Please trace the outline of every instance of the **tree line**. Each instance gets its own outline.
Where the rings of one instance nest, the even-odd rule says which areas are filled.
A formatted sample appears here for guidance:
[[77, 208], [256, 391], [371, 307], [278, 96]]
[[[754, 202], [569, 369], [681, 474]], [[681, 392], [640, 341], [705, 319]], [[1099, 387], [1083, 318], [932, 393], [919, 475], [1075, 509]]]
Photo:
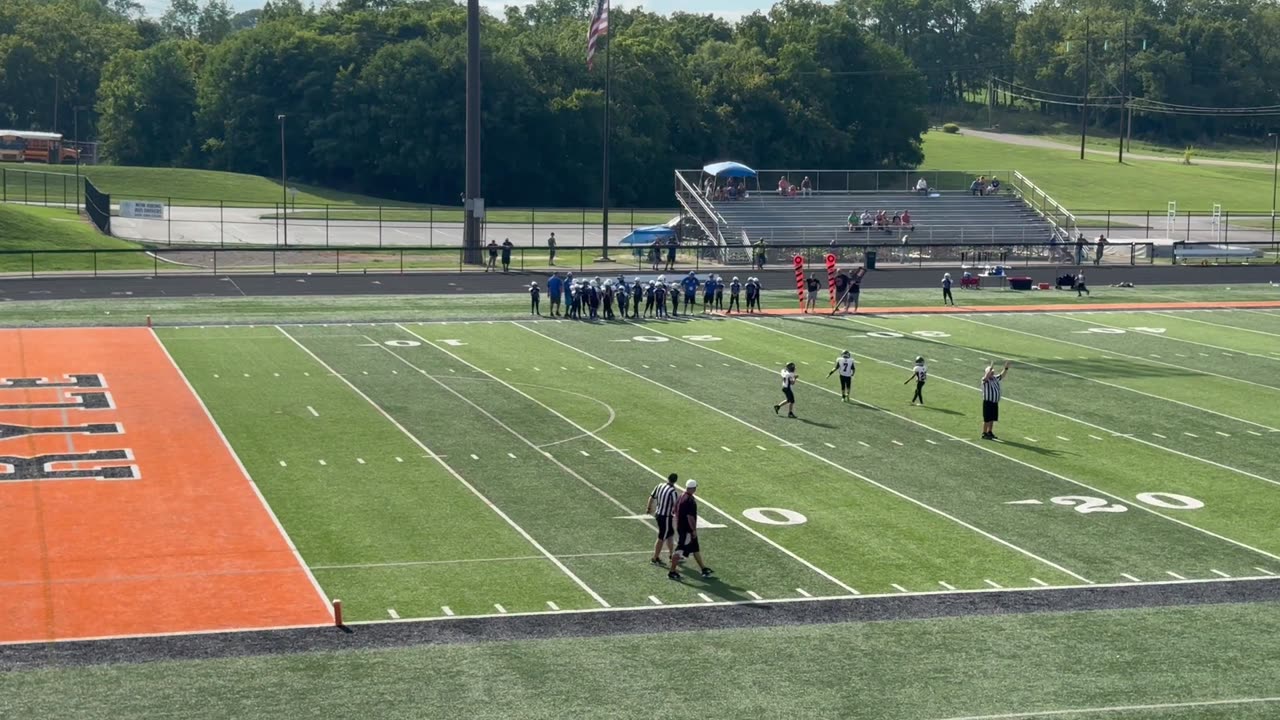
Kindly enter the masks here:
[[[911, 167], [919, 163], [930, 107], [985, 103], [989, 77], [999, 77], [1063, 97], [1083, 92], [1084, 18], [1089, 17], [1090, 95], [1118, 95], [1123, 57], [1122, 24], [1129, 21], [1129, 88], [1133, 96], [1186, 105], [1258, 106], [1277, 102], [1280, 13], [1274, 0], [1043, 0], [1030, 6], [1019, 0], [840, 0], [830, 5], [807, 0], [785, 0], [733, 23], [707, 15], [614, 9], [611, 14], [613, 87], [612, 200], [621, 206], [669, 205], [671, 170], [727, 157], [763, 167]], [[463, 184], [465, 10], [451, 0], [340, 0], [315, 10], [296, 0], [270, 0], [262, 9], [235, 15], [225, 0], [175, 0], [160, 18], [145, 17], [133, 0], [6, 0], [0, 4], [0, 126], [52, 130], [101, 141], [107, 158], [119, 164], [202, 167], [274, 176], [280, 174], [280, 114], [291, 178], [407, 200], [456, 203]], [[491, 204], [579, 206], [599, 203], [604, 64], [589, 72], [584, 61], [589, 0], [541, 0], [483, 17], [484, 195]], [[1267, 120], [1143, 114], [1135, 122], [1135, 131], [1161, 140], [1255, 131]], [[1071, 104], [1028, 101], [999, 96], [1049, 116], [1079, 117]], [[1096, 112], [1095, 123], [1119, 125], [1118, 112]]]

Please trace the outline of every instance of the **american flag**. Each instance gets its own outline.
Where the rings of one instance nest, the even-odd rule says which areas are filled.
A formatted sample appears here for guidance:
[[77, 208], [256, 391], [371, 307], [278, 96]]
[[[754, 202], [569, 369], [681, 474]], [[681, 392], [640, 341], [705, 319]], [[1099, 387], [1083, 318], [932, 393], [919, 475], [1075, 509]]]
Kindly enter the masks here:
[[596, 0], [595, 7], [591, 19], [588, 37], [587, 56], [588, 70], [593, 69], [593, 59], [596, 53], [599, 41], [608, 34], [609, 0]]

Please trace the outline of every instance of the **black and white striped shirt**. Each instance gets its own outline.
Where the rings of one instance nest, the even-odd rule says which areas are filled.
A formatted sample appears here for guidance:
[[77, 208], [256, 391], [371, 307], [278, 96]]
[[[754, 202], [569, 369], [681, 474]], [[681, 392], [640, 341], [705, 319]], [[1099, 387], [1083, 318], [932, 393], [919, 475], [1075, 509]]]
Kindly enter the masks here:
[[651, 497], [654, 502], [654, 513], [655, 517], [664, 517], [672, 515], [679, 495], [677, 489], [672, 485], [663, 483], [656, 486], [652, 492]]
[[998, 375], [994, 374], [987, 378], [983, 379], [983, 398], [985, 402], [999, 403], [1001, 396], [1001, 379]]

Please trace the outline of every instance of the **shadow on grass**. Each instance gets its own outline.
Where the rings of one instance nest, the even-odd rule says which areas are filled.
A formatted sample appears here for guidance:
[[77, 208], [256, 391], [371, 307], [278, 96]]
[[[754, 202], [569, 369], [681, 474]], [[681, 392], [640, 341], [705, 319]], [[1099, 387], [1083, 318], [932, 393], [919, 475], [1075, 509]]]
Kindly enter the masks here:
[[1043, 456], [1052, 457], [1062, 457], [1069, 454], [1056, 449], [1039, 446], [1001, 438], [995, 444], [999, 446], [1007, 446], [1027, 450]]
[[965, 416], [966, 413], [945, 408], [933, 405], [924, 405], [918, 407], [922, 410], [956, 416]]

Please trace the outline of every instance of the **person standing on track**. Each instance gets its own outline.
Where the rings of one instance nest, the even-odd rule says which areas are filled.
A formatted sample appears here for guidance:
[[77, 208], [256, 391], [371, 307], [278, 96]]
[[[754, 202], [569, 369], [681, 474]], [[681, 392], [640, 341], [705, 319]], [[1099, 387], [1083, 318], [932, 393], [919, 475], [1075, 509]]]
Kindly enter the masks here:
[[488, 263], [484, 272], [496, 271], [496, 267], [498, 248], [496, 241], [491, 240], [487, 247], [488, 253]]
[[529, 291], [531, 299], [531, 314], [535, 314], [541, 316], [540, 307], [540, 300], [541, 290], [536, 282], [531, 282]]
[[774, 405], [775, 414], [779, 414], [782, 406], [788, 406], [788, 413], [787, 418], [794, 418], [798, 417], [794, 414], [795, 404], [795, 399], [793, 391], [793, 387], [798, 378], [795, 363], [792, 362], [787, 364], [780, 374], [782, 383], [782, 389], [784, 396], [784, 401]]
[[942, 288], [943, 292], [944, 306], [949, 304], [953, 306], [955, 305], [953, 296], [952, 295], [952, 280], [949, 273], [944, 273], [942, 280]]
[[702, 578], [711, 577], [713, 571], [705, 565], [701, 556], [697, 530], [697, 503], [694, 496], [698, 483], [691, 479], [686, 483], [686, 489], [677, 502], [675, 511], [678, 539], [675, 551], [672, 555], [668, 576], [671, 580], [680, 580], [681, 576], [678, 571], [678, 564], [682, 558], [692, 556], [700, 569]]
[[852, 379], [856, 371], [855, 363], [851, 355], [851, 351], [846, 350], [835, 360], [835, 366], [828, 374], [828, 379], [833, 373], [840, 372], [840, 377], [841, 395], [842, 401], [847, 402], [850, 400]]
[[806, 287], [807, 295], [804, 313], [808, 313], [815, 310], [816, 300], [819, 289], [819, 282], [815, 274], [811, 273], [806, 280]]
[[555, 260], [557, 252], [557, 243], [554, 232], [551, 232], [547, 241], [549, 257], [549, 264], [553, 267], [555, 264]]
[[512, 250], [514, 246], [510, 239], [507, 237], [501, 247], [502, 272], [505, 273], [509, 272], [512, 256]]
[[983, 415], [982, 438], [989, 440], [999, 439], [994, 435], [994, 425], [999, 419], [999, 404], [1001, 397], [1001, 382], [1010, 369], [1011, 363], [1006, 360], [1002, 372], [996, 373], [993, 365], [987, 365], [982, 380], [983, 404]]
[[916, 388], [910, 404], [915, 405], [918, 400], [920, 405], [924, 405], [922, 393], [923, 388], [926, 384], [928, 371], [923, 356], [918, 356], [915, 361], [911, 376], [903, 384], [911, 383], [912, 379], [916, 381]]
[[653, 515], [657, 524], [657, 538], [651, 563], [658, 566], [663, 566], [660, 556], [662, 545], [666, 545], [669, 558], [674, 556], [675, 514], [675, 509], [680, 494], [676, 487], [678, 477], [676, 473], [670, 473], [665, 483], [657, 485], [649, 496], [646, 512]]
[[1085, 274], [1082, 268], [1076, 275], [1074, 279], [1078, 297], [1091, 294], [1086, 284]]

